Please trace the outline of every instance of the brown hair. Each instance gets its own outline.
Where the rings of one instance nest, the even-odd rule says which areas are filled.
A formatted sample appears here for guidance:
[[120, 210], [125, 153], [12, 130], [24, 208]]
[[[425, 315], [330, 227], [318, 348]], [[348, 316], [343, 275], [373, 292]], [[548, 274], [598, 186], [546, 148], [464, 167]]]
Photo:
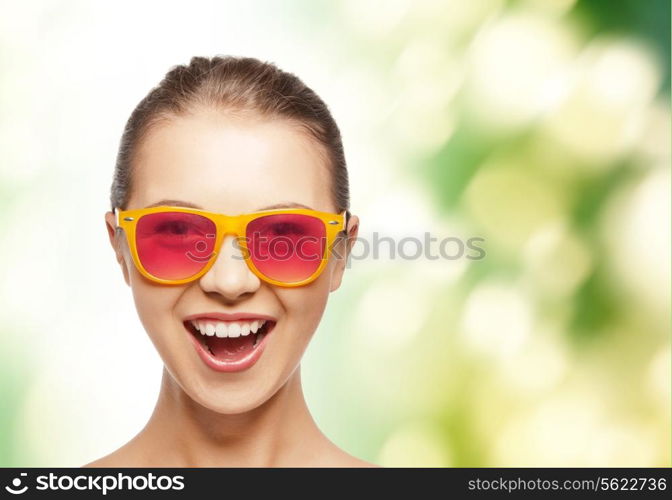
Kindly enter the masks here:
[[326, 156], [331, 174], [331, 193], [338, 212], [349, 209], [349, 180], [340, 132], [327, 106], [314, 91], [309, 88], [295, 75], [281, 70], [273, 64], [249, 57], [215, 56], [211, 58], [193, 57], [188, 65], [178, 65], [171, 68], [160, 83], [143, 98], [133, 111], [124, 128], [117, 157], [110, 198], [112, 209], [125, 209], [133, 186], [132, 165], [143, 139], [155, 125], [172, 118], [209, 108], [233, 112], [253, 112], [265, 117], [286, 119], [301, 127], [321, 146]]

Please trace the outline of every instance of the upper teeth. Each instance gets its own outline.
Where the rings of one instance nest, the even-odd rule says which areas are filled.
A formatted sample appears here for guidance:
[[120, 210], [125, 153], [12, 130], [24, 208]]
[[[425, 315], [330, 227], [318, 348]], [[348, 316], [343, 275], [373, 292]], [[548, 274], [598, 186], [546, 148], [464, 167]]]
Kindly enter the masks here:
[[251, 333], [256, 333], [266, 322], [266, 320], [242, 321], [225, 321], [203, 320], [192, 320], [191, 324], [203, 335], [222, 337], [236, 337], [249, 335]]

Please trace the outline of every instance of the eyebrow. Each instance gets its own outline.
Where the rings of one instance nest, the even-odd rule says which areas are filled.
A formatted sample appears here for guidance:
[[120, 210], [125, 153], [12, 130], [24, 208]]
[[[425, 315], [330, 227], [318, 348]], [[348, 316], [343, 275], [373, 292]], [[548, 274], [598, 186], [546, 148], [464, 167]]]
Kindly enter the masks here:
[[[149, 208], [159, 206], [170, 206], [191, 208], [203, 210], [203, 208], [190, 202], [172, 199], [164, 199], [146, 206], [145, 208]], [[300, 203], [292, 202], [284, 202], [275, 204], [264, 207], [258, 208], [257, 211], [269, 210], [283, 208], [303, 208], [313, 210], [311, 207]]]

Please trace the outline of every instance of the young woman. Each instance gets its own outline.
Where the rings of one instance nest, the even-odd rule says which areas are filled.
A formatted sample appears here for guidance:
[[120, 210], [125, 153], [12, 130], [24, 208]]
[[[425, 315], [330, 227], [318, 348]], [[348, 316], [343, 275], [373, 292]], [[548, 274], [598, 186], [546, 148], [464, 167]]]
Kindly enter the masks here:
[[105, 213], [106, 227], [125, 281], [130, 286], [140, 319], [164, 363], [161, 389], [153, 414], [143, 429], [124, 446], [87, 466], [118, 467], [358, 466], [371, 465], [342, 451], [319, 430], [307, 407], [301, 387], [300, 360], [323, 315], [329, 294], [340, 286], [345, 267], [345, 259], [358, 230], [358, 217], [350, 215], [348, 177], [339, 130], [324, 102], [297, 77], [253, 58], [193, 57], [189, 65], [175, 66], [138, 105], [127, 122], [121, 141], [111, 192], [112, 211]]

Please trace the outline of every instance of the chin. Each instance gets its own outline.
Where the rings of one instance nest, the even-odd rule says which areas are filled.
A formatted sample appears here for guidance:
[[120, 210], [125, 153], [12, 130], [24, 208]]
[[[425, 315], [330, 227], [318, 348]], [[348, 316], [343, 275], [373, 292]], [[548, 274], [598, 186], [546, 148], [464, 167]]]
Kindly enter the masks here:
[[163, 362], [170, 361], [171, 369], [167, 370], [174, 382], [186, 396], [202, 407], [219, 414], [232, 415], [247, 413], [263, 405], [279, 393], [300, 367], [301, 352], [277, 352], [277, 346], [271, 343], [266, 350], [266, 342], [262, 341], [259, 354], [263, 353], [255, 363], [245, 369], [233, 371], [225, 370], [215, 364], [204, 351], [203, 347], [205, 343], [199, 339], [191, 329], [187, 328], [194, 349], [193, 356], [184, 356], [184, 352], [176, 348], [176, 356], [166, 356]]
[[216, 413], [226, 415], [233, 415], [247, 413], [261, 406], [274, 396], [274, 392], [262, 393], [255, 391], [237, 391], [233, 393], [225, 389], [216, 392], [219, 393], [204, 393], [188, 394], [193, 400], [205, 408]]

